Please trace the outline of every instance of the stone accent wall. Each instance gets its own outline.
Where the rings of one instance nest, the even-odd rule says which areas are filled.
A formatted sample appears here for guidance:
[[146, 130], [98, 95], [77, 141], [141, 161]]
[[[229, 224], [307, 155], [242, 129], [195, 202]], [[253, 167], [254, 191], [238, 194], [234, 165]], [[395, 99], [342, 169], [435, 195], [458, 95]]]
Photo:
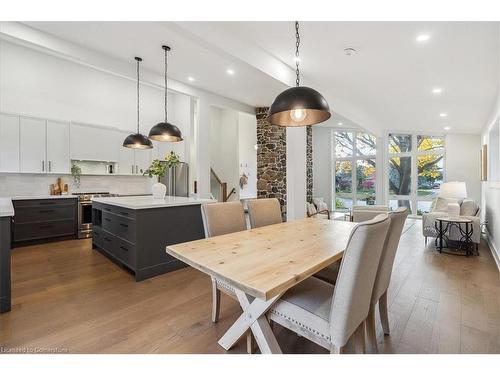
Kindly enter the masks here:
[[277, 198], [280, 202], [283, 214], [286, 219], [286, 127], [271, 125], [267, 120], [268, 107], [261, 108], [256, 108], [257, 128], [257, 142], [258, 146], [257, 155], [257, 194], [258, 198]]
[[306, 132], [306, 198], [307, 202], [312, 203], [313, 195], [313, 142], [312, 127], [307, 125]]

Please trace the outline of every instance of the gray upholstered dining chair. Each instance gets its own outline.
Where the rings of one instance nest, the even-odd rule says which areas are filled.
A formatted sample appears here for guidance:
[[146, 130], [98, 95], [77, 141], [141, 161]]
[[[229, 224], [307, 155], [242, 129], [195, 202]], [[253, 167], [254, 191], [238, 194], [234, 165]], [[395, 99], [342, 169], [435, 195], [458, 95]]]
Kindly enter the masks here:
[[[246, 224], [243, 205], [238, 201], [203, 204], [201, 207], [202, 217], [204, 226], [205, 234], [207, 238], [215, 236], [227, 234], [242, 231], [247, 229]], [[234, 289], [229, 285], [212, 277], [212, 322], [218, 322], [220, 310], [220, 292], [221, 290], [236, 300]]]
[[[387, 292], [390, 282], [394, 260], [406, 219], [408, 215], [408, 211], [406, 207], [401, 207], [390, 213], [391, 221], [386, 240], [383, 249], [378, 268], [371, 299], [370, 308], [366, 323], [366, 331], [368, 346], [368, 352], [377, 354], [378, 350], [376, 338], [375, 309], [378, 302], [381, 322], [383, 328], [384, 334], [390, 335], [388, 314], [387, 297]], [[318, 272], [315, 276], [331, 284], [335, 284], [338, 276], [339, 262], [337, 262], [332, 265]]]
[[382, 251], [372, 294], [369, 313], [366, 322], [366, 332], [369, 352], [374, 353], [378, 353], [375, 324], [375, 308], [378, 302], [381, 322], [384, 333], [389, 336], [390, 332], [388, 314], [387, 293], [390, 282], [394, 261], [406, 219], [408, 215], [408, 211], [406, 207], [401, 207], [390, 213], [391, 221], [386, 240]]
[[247, 202], [250, 224], [251, 228], [256, 228], [268, 225], [280, 223], [282, 222], [282, 216], [280, 204], [277, 198], [263, 198], [261, 199], [252, 199]]
[[[215, 236], [227, 234], [242, 231], [247, 229], [243, 205], [238, 201], [215, 203], [203, 204], [201, 207], [202, 218], [204, 226], [205, 235], [207, 238]], [[212, 322], [216, 323], [219, 319], [220, 309], [220, 292], [222, 291], [233, 299], [237, 299], [234, 288], [224, 282], [212, 277]], [[247, 332], [247, 350], [250, 354], [252, 348], [251, 333]]]
[[314, 277], [308, 278], [286, 292], [270, 309], [267, 315], [269, 319], [328, 349], [333, 353], [340, 353], [345, 352], [346, 347], [362, 345], [364, 353], [365, 322], [369, 311], [371, 297], [382, 250], [390, 223], [390, 217], [386, 214], [382, 214], [371, 220], [358, 224], [353, 229], [342, 260], [336, 285], [333, 285]]
[[384, 213], [388, 213], [389, 207], [385, 205], [356, 205], [352, 207], [352, 222], [361, 222], [373, 219], [375, 217], [379, 214]]

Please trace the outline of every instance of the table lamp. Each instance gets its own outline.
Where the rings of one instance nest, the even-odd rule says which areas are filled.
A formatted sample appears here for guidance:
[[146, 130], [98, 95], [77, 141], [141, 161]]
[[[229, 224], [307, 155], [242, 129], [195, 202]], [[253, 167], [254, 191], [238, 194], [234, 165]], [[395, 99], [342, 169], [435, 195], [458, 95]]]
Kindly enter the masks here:
[[[448, 198], [455, 199], [460, 202], [467, 197], [466, 186], [465, 182], [452, 181], [454, 182], [448, 182], [441, 184], [439, 192], [439, 196], [443, 198]], [[448, 203], [448, 212], [450, 216], [459, 216], [460, 210], [460, 203]]]

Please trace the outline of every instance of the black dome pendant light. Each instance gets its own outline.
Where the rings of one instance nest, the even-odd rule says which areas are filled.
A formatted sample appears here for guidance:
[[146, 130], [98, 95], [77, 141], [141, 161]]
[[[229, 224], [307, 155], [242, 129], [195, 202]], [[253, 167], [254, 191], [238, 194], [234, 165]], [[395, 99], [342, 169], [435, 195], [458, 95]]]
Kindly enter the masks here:
[[295, 127], [312, 125], [320, 123], [330, 118], [331, 116], [329, 105], [323, 96], [317, 91], [311, 88], [300, 85], [299, 56], [300, 37], [299, 32], [299, 22], [295, 21], [296, 39], [296, 50], [295, 54], [296, 68], [296, 87], [289, 88], [277, 96], [269, 109], [268, 120], [271, 124], [280, 126]]
[[149, 149], [153, 148], [153, 145], [150, 139], [149, 139], [144, 135], [140, 133], [139, 124], [140, 124], [139, 120], [140, 120], [139, 102], [140, 97], [139, 96], [139, 79], [140, 81], [139, 72], [139, 65], [142, 60], [140, 57], [134, 57], [137, 62], [137, 133], [128, 135], [123, 143], [123, 147], [131, 148], [136, 149]]
[[157, 141], [166, 142], [178, 142], [183, 140], [181, 131], [178, 127], [170, 123], [168, 123], [167, 118], [168, 113], [167, 108], [167, 76], [168, 60], [167, 55], [170, 50], [170, 46], [163, 45], [162, 48], [165, 52], [165, 87], [164, 102], [165, 118], [164, 122], [161, 122], [152, 127], [149, 133], [149, 138]]

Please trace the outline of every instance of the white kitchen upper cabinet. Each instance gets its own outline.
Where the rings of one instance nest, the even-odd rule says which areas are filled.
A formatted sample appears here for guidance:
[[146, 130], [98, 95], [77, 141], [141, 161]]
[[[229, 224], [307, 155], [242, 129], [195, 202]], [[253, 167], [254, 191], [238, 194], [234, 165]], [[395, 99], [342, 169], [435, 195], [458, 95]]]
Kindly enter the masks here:
[[48, 168], [46, 161], [46, 120], [24, 117], [20, 117], [20, 171], [24, 173], [43, 173], [47, 172]]
[[47, 166], [46, 171], [49, 173], [70, 173], [70, 129], [69, 122], [61, 122], [49, 120], [47, 122]]
[[19, 157], [20, 153], [19, 146], [19, 116], [14, 115], [0, 114], [0, 172], [19, 172], [20, 168]]
[[120, 143], [119, 136], [119, 132], [115, 129], [111, 129], [103, 128], [101, 134], [101, 139], [103, 144], [102, 149], [103, 153], [102, 154], [103, 160], [113, 162], [119, 162], [119, 152], [123, 139]]
[[123, 140], [130, 134], [128, 133], [124, 133], [120, 132], [121, 141], [119, 145], [118, 144], [119, 150], [118, 173], [120, 175], [130, 175], [135, 174], [135, 165], [134, 150], [130, 148], [123, 147], [122, 144]]
[[136, 149], [134, 150], [135, 158], [135, 174], [141, 175], [142, 174], [141, 170], [146, 171], [144, 170], [148, 169], [151, 163], [152, 159], [152, 149]]
[[118, 138], [119, 134], [118, 130], [90, 125], [75, 123], [71, 123], [70, 140], [70, 152], [72, 160], [102, 161], [111, 162], [119, 162], [119, 157]]

